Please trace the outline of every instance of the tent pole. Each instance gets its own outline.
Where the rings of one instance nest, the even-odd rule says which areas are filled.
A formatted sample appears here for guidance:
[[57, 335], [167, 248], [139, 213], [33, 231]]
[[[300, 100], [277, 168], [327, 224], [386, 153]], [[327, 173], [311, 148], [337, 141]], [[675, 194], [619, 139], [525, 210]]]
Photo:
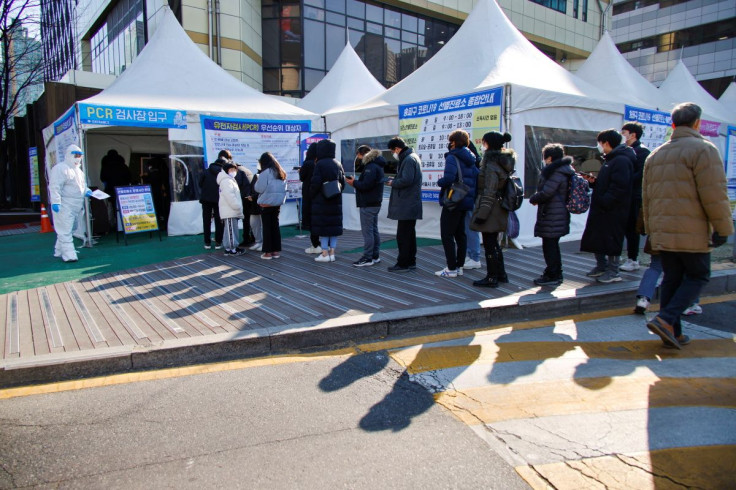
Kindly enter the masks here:
[[[86, 248], [92, 248], [93, 244], [92, 239], [92, 222], [91, 218], [89, 198], [85, 197], [84, 202], [85, 219], [86, 227], [85, 241], [83, 246]], [[85, 186], [88, 187], [88, 172], [89, 164], [88, 166], [87, 136], [86, 131], [80, 127], [80, 139], [85, 157], [83, 161], [85, 181]]]
[[221, 39], [222, 39], [220, 29], [221, 29], [220, 8], [220, 0], [215, 0], [215, 4], [216, 14], [215, 16], [217, 41], [217, 61], [220, 66], [224, 65], [222, 62], [222, 58]]
[[505, 126], [504, 131], [510, 133], [510, 125], [511, 103], [511, 85], [507, 84], [505, 87], [505, 93], [504, 116], [504, 122]]
[[213, 48], [212, 29], [213, 25], [212, 2], [213, 0], [207, 0], [208, 22], [208, 53], [211, 60], [213, 56]]

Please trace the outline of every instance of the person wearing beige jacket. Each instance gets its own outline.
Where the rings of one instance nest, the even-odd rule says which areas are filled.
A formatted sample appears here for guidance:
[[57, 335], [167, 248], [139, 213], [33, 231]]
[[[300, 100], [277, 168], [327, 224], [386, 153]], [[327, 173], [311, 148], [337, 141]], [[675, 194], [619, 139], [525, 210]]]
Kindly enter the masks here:
[[681, 314], [698, 297], [703, 286], [710, 280], [710, 253], [712, 249], [725, 243], [727, 236], [734, 233], [723, 162], [717, 148], [699, 134], [701, 108], [694, 103], [683, 103], [675, 107], [672, 113], [674, 131], [670, 140], [652, 152], [645, 162], [643, 181], [643, 215], [645, 228], [653, 250], [660, 253], [664, 277], [661, 285], [659, 314], [647, 323], [648, 329], [662, 338], [665, 346], [680, 349], [691, 340], [683, 334], [680, 319]]

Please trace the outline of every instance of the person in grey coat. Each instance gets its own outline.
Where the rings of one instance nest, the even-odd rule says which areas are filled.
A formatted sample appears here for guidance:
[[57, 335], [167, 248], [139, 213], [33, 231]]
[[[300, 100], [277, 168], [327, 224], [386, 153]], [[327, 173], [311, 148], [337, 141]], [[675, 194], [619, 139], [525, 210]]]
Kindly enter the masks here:
[[552, 143], [545, 146], [542, 150], [542, 155], [545, 166], [542, 170], [537, 192], [529, 199], [530, 204], [537, 206], [537, 219], [534, 230], [534, 236], [542, 238], [542, 246], [546, 267], [542, 275], [534, 280], [535, 285], [558, 285], [563, 282], [561, 254], [559, 244], [560, 238], [570, 233], [570, 214], [566, 207], [570, 184], [570, 180], [575, 172], [572, 166], [573, 158], [564, 156], [564, 148], [559, 144]]
[[389, 272], [405, 272], [416, 269], [416, 255], [417, 251], [416, 234], [416, 221], [422, 218], [422, 202], [421, 197], [422, 179], [421, 162], [419, 157], [411, 148], [407, 147], [403, 139], [399, 137], [394, 137], [388, 143], [388, 149], [400, 160], [395, 178], [388, 181], [387, 185], [391, 187], [388, 210], [388, 219], [398, 220], [396, 238], [398, 250], [398, 257], [395, 265], [388, 267]]
[[255, 191], [259, 194], [257, 202], [262, 211], [261, 216], [263, 231], [263, 238], [261, 259], [268, 260], [280, 257], [281, 247], [281, 237], [279, 223], [280, 207], [285, 203], [287, 186], [286, 179], [286, 173], [273, 155], [269, 152], [264, 152], [258, 160], [260, 168], [258, 178], [253, 186]]

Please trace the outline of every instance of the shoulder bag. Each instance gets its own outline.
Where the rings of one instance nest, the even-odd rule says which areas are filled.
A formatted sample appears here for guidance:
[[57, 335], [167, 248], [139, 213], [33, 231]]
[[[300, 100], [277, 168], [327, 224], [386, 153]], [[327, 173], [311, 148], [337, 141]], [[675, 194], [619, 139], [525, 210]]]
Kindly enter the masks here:
[[459, 161], [454, 157], [453, 157], [457, 164], [458, 169], [456, 181], [453, 182], [446, 195], [444, 201], [444, 207], [450, 211], [457, 209], [470, 191], [469, 185], [464, 184], [462, 177], [462, 172]]

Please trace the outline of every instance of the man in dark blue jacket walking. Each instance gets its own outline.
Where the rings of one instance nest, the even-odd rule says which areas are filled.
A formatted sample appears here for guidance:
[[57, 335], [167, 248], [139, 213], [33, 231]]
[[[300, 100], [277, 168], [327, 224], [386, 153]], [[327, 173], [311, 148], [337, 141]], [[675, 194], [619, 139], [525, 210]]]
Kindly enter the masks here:
[[352, 264], [357, 267], [371, 266], [380, 262], [379, 252], [380, 248], [380, 235], [378, 229], [378, 215], [382, 204], [384, 188], [384, 167], [387, 163], [379, 150], [371, 150], [362, 157], [362, 165], [363, 171], [357, 180], [350, 176], [346, 177], [346, 183], [354, 187], [356, 194], [356, 202], [360, 215], [361, 227], [364, 243], [364, 252], [362, 257]]

